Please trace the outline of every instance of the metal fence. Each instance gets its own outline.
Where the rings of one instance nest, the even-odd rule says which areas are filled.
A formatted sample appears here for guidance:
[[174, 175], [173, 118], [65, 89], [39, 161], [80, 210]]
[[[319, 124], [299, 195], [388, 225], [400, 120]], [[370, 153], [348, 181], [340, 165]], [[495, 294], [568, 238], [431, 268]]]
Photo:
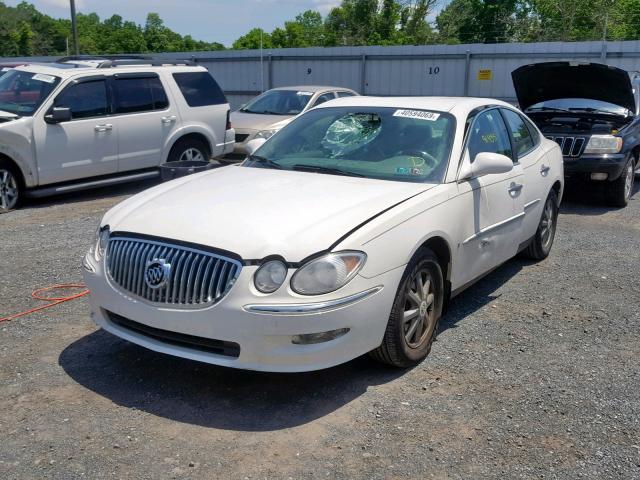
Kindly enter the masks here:
[[[347, 87], [368, 95], [454, 95], [492, 97], [514, 102], [515, 97], [510, 74], [516, 68], [525, 64], [559, 60], [604, 63], [633, 72], [640, 72], [640, 41], [624, 42], [572, 42], [448, 45], [373, 47], [353, 47], [286, 49], [209, 52], [165, 53], [157, 56], [166, 59], [188, 58], [208, 68], [225, 91], [232, 106], [236, 107], [264, 90], [279, 86], [304, 85], [330, 85]], [[52, 61], [49, 57], [23, 59], [29, 61]], [[15, 61], [15, 59], [0, 59], [0, 61]]]

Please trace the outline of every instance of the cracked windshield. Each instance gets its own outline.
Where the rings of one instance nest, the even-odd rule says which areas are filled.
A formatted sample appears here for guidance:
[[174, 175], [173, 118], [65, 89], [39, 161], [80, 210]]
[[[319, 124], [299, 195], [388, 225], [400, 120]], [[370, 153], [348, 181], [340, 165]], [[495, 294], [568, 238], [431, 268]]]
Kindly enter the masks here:
[[390, 108], [334, 107], [310, 111], [277, 134], [248, 158], [244, 165], [251, 167], [273, 168], [421, 183], [441, 183], [445, 175], [450, 153], [454, 130], [454, 120], [450, 114], [432, 111]]

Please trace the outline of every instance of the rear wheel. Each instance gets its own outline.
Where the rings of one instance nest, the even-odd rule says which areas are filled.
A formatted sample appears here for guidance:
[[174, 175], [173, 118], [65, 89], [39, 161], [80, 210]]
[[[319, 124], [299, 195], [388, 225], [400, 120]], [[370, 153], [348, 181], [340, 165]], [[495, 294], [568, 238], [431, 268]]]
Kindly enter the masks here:
[[195, 138], [183, 138], [177, 142], [171, 149], [168, 159], [169, 162], [176, 161], [209, 161], [209, 147], [202, 141]]
[[523, 252], [525, 256], [537, 260], [542, 260], [548, 256], [551, 250], [554, 241], [557, 224], [558, 215], [557, 194], [552, 190], [547, 197], [539, 225], [535, 235], [530, 245]]
[[442, 272], [435, 255], [429, 250], [424, 249], [409, 263], [398, 288], [383, 340], [381, 346], [369, 353], [374, 359], [393, 366], [405, 368], [418, 364], [428, 355], [437, 332], [438, 325], [442, 312], [444, 287]]
[[633, 192], [635, 175], [633, 158], [630, 158], [625, 167], [621, 176], [609, 185], [609, 202], [611, 206], [619, 207], [623, 207], [627, 206]]
[[22, 187], [18, 173], [15, 167], [10, 163], [5, 160], [0, 159], [0, 213], [5, 213], [18, 207], [22, 196]]

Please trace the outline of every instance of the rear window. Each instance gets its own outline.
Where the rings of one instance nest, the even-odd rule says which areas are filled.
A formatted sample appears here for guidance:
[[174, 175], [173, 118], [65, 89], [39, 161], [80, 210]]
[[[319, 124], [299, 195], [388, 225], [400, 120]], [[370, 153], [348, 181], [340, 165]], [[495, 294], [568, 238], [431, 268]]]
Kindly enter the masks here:
[[181, 92], [189, 106], [195, 107], [226, 104], [227, 100], [224, 94], [212, 76], [207, 72], [185, 72], [183, 73], [174, 73], [173, 76]]
[[147, 111], [164, 109], [168, 107], [168, 100], [161, 83], [159, 77], [143, 77], [139, 78], [118, 78], [115, 82], [116, 106], [116, 113], [127, 113]]

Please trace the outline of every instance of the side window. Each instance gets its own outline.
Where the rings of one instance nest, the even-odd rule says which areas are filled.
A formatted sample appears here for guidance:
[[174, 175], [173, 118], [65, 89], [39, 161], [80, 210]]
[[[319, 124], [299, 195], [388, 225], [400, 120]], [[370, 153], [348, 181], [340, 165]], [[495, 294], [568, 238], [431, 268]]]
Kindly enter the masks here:
[[540, 135], [539, 130], [535, 127], [533, 123], [526, 118], [524, 120], [527, 125], [532, 137], [534, 144], [534, 146], [537, 146], [540, 142]]
[[503, 112], [514, 140], [518, 158], [521, 158], [534, 148], [535, 143], [530, 131], [524, 120], [520, 115], [513, 111], [505, 109], [501, 110]]
[[497, 108], [479, 113], [472, 123], [471, 130], [469, 134], [468, 149], [472, 163], [477, 154], [483, 152], [498, 153], [513, 158], [509, 135], [505, 124]]
[[333, 92], [328, 92], [319, 96], [316, 100], [313, 106], [317, 106], [330, 100], [336, 99], [335, 98], [335, 96]]
[[337, 94], [338, 98], [349, 97], [354, 96], [356, 95], [352, 92], [346, 91], [338, 91]]
[[107, 115], [109, 110], [105, 80], [98, 80], [94, 81], [84, 82], [72, 86], [63, 91], [55, 100], [54, 106], [70, 108], [73, 119], [80, 119]]
[[167, 108], [168, 104], [167, 98], [159, 78], [155, 77], [142, 77], [140, 78], [116, 78], [115, 83], [116, 113], [127, 113], [148, 111]]
[[226, 104], [227, 100], [224, 94], [212, 76], [207, 72], [198, 71], [200, 72], [194, 72], [174, 73], [173, 76], [178, 86], [188, 105], [192, 107]]

